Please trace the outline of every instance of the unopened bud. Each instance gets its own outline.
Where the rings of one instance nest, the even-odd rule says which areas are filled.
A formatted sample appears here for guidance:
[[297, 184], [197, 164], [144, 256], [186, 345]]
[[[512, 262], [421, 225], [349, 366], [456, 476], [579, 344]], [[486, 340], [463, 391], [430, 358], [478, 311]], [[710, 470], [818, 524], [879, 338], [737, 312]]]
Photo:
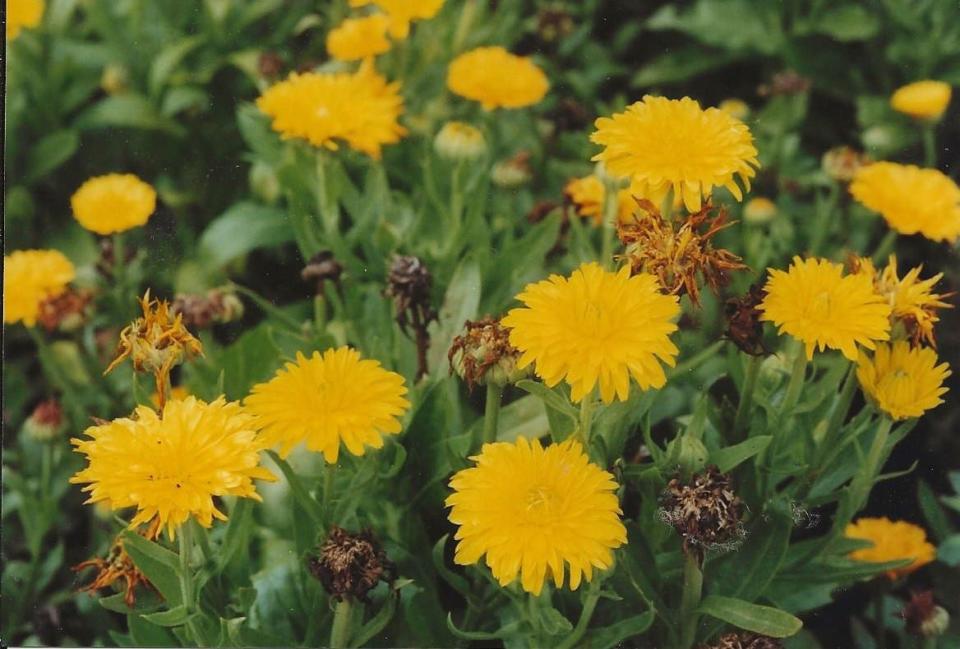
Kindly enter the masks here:
[[823, 156], [821, 160], [821, 169], [834, 181], [845, 183], [851, 182], [858, 170], [872, 161], [868, 156], [848, 146], [839, 146], [829, 149]]
[[478, 129], [467, 123], [455, 121], [445, 123], [434, 139], [434, 149], [440, 157], [453, 161], [468, 160], [474, 160], [483, 156], [486, 150], [486, 143], [482, 132]]
[[491, 179], [496, 186], [506, 189], [518, 187], [527, 183], [532, 179], [532, 170], [530, 166], [530, 153], [526, 151], [520, 151], [511, 158], [499, 161], [493, 167], [491, 174]]
[[38, 404], [24, 425], [24, 432], [34, 440], [44, 442], [49, 441], [61, 434], [64, 429], [64, 419], [62, 407], [56, 399], [49, 399]]
[[743, 100], [736, 98], [729, 98], [722, 101], [718, 106], [719, 109], [734, 118], [742, 121], [747, 119], [750, 114], [750, 107]]
[[743, 217], [746, 222], [754, 224], [764, 224], [769, 222], [777, 216], [777, 207], [775, 203], [769, 199], [764, 197], [756, 197], [751, 199], [745, 204], [743, 212]]
[[530, 376], [532, 367], [518, 368], [520, 353], [509, 341], [509, 331], [500, 324], [500, 320], [488, 316], [478, 321], [466, 321], [464, 333], [455, 337], [448, 354], [451, 370], [467, 382], [468, 386], [493, 384], [501, 386], [514, 383]]

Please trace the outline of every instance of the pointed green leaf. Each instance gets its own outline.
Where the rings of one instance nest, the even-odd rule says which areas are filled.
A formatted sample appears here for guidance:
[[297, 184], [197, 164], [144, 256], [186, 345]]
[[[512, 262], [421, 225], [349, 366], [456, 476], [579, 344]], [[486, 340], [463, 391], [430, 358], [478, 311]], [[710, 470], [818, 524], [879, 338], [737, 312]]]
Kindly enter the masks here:
[[797, 633], [802, 627], [802, 621], [791, 614], [772, 607], [752, 604], [740, 599], [717, 596], [708, 596], [702, 600], [698, 610], [702, 613], [711, 616], [738, 628], [777, 638], [789, 637]]
[[150, 541], [133, 531], [128, 530], [123, 533], [123, 540], [124, 548], [137, 566], [144, 574], [153, 586], [157, 588], [169, 606], [176, 607], [183, 603], [180, 582], [179, 556], [154, 542]]
[[772, 439], [772, 435], [761, 435], [752, 437], [741, 443], [728, 447], [720, 449], [710, 454], [710, 462], [717, 465], [717, 467], [720, 471], [725, 473], [730, 471], [746, 460], [756, 455], [762, 451], [768, 446]]

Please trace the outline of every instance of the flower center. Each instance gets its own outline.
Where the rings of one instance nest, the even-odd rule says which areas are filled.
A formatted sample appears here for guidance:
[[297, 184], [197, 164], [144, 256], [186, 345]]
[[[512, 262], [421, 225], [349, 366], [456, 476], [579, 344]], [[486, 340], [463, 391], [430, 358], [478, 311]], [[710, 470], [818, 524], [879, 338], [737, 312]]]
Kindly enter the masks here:
[[536, 523], [543, 522], [553, 517], [556, 507], [556, 498], [554, 493], [548, 488], [541, 485], [536, 485], [529, 490], [526, 495], [526, 510], [531, 521]]
[[831, 296], [829, 291], [822, 291], [811, 301], [811, 315], [818, 319], [826, 319], [830, 317], [831, 309]]

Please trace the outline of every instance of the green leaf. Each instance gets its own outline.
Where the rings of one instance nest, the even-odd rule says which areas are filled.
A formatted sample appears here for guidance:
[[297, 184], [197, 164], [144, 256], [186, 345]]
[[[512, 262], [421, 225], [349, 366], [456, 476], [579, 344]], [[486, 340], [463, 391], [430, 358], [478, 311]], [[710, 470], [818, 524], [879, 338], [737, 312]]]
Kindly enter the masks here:
[[573, 624], [561, 613], [556, 609], [550, 606], [545, 606], [539, 610], [540, 617], [540, 621], [543, 631], [549, 635], [555, 636], [570, 633], [573, 629]]
[[653, 623], [655, 616], [652, 610], [645, 613], [627, 618], [611, 625], [590, 630], [585, 644], [594, 649], [611, 649], [625, 644], [630, 638], [639, 636], [646, 632]]
[[449, 534], [445, 534], [434, 546], [432, 552], [432, 556], [434, 567], [441, 578], [457, 591], [466, 597], [471, 597], [471, 592], [469, 582], [462, 576], [453, 572], [448, 568], [445, 562], [445, 549]]
[[543, 401], [545, 405], [560, 413], [569, 417], [576, 421], [579, 415], [578, 410], [563, 396], [556, 391], [537, 381], [525, 379], [517, 382], [516, 386], [521, 389], [537, 397]]
[[926, 481], [920, 479], [917, 486], [919, 506], [928, 524], [934, 539], [941, 541], [951, 535], [951, 526], [946, 514], [939, 503], [935, 494]]
[[960, 565], [960, 534], [956, 534], [945, 539], [938, 548], [937, 555], [938, 560], [950, 566], [955, 567]]
[[790, 614], [775, 608], [753, 604], [739, 599], [711, 595], [703, 599], [698, 609], [702, 613], [708, 615], [741, 629], [777, 638], [789, 637], [797, 633], [802, 627], [802, 621]]
[[880, 19], [877, 14], [858, 4], [839, 4], [831, 8], [822, 14], [816, 24], [809, 27], [810, 31], [825, 34], [839, 41], [845, 42], [867, 40], [876, 35], [880, 27]]
[[717, 450], [710, 455], [710, 461], [716, 465], [720, 471], [725, 473], [730, 471], [746, 460], [756, 455], [762, 451], [768, 446], [772, 439], [771, 434], [752, 437], [741, 443], [728, 447]]
[[438, 316], [438, 321], [431, 326], [430, 337], [431, 341], [428, 358], [430, 371], [437, 377], [447, 374], [447, 354], [455, 336], [460, 332], [466, 321], [476, 317], [481, 295], [481, 273], [478, 265], [474, 259], [465, 259], [457, 267], [447, 289], [443, 304]]
[[242, 138], [258, 158], [272, 165], [278, 165], [283, 158], [284, 146], [282, 142], [271, 129], [268, 117], [252, 104], [247, 103], [239, 106], [237, 110], [237, 124]]
[[179, 626], [185, 624], [192, 614], [188, 610], [186, 606], [182, 605], [165, 611], [141, 615], [144, 619], [156, 625], [166, 627]]
[[213, 220], [206, 228], [200, 238], [199, 244], [200, 254], [214, 266], [221, 267], [233, 259], [257, 248], [280, 245], [293, 240], [294, 234], [287, 214], [278, 208], [247, 202], [241, 202], [235, 204]]
[[473, 641], [482, 641], [497, 640], [514, 632], [519, 628], [521, 622], [513, 622], [503, 626], [498, 631], [494, 632], [463, 631], [456, 627], [452, 618], [452, 614], [448, 612], [447, 621], [447, 627], [452, 634], [461, 639]]
[[80, 143], [79, 134], [73, 130], [66, 129], [50, 133], [39, 140], [29, 151], [26, 165], [25, 176], [27, 182], [33, 182], [47, 175], [69, 160], [76, 152]]
[[149, 79], [149, 91], [152, 96], [156, 96], [176, 68], [186, 56], [203, 42], [203, 37], [196, 35], [186, 37], [166, 47], [154, 58], [150, 68]]
[[397, 606], [398, 594], [396, 590], [391, 590], [386, 601], [374, 617], [372, 618], [358, 630], [350, 643], [352, 647], [361, 647], [365, 646], [373, 639], [378, 636], [389, 623], [394, 616]]
[[646, 27], [653, 30], [677, 30], [685, 33], [701, 42], [727, 50], [748, 50], [773, 55], [781, 46], [783, 38], [778, 7], [742, 0], [699, 0], [689, 9], [679, 13], [675, 4], [664, 5], [647, 20]]
[[[144, 647], [169, 647], [182, 646], [177, 640], [167, 629], [146, 620], [141, 615], [128, 615], [127, 620], [129, 632], [133, 642], [133, 646]], [[125, 646], [123, 643], [117, 646]]]
[[163, 606], [163, 599], [150, 589], [142, 588], [137, 593], [135, 604], [132, 608], [127, 606], [125, 600], [125, 593], [121, 592], [105, 597], [99, 599], [98, 602], [102, 607], [108, 610], [124, 614], [136, 614], [151, 613], [156, 611]]
[[274, 451], [268, 449], [267, 453], [283, 473], [291, 489], [291, 492], [296, 500], [317, 526], [321, 526], [323, 519], [323, 513], [321, 510], [321, 506], [310, 494], [307, 488], [300, 478], [293, 470], [291, 466]]
[[253, 526], [253, 500], [248, 498], [238, 498], [235, 505], [231, 511], [223, 542], [217, 555], [217, 562], [220, 570], [227, 566], [241, 549], [248, 550]]
[[180, 572], [178, 555], [147, 539], [133, 531], [128, 530], [123, 533], [123, 542], [124, 548], [137, 566], [144, 574], [153, 586], [157, 588], [169, 606], [175, 608], [183, 603], [180, 585]]
[[186, 134], [184, 128], [177, 122], [163, 115], [143, 96], [131, 93], [125, 93], [106, 97], [83, 112], [76, 120], [75, 125], [82, 130], [119, 127], [146, 130], [160, 130], [181, 138]]
[[630, 82], [633, 87], [642, 88], [680, 82], [723, 67], [736, 62], [745, 57], [743, 53], [729, 52], [712, 52], [706, 54], [702, 46], [693, 46], [673, 51], [655, 57], [640, 68], [633, 76]]

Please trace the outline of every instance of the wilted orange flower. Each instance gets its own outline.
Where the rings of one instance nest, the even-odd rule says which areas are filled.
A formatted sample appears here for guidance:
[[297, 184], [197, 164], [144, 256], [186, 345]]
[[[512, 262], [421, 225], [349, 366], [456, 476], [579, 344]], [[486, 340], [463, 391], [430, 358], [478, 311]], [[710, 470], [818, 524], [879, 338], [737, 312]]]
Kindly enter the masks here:
[[79, 572], [91, 567], [96, 568], [98, 572], [91, 583], [81, 587], [82, 591], [90, 592], [110, 587], [121, 579], [124, 583], [124, 603], [131, 608], [136, 604], [136, 586], [142, 585], [153, 589], [153, 586], [142, 572], [138, 569], [124, 548], [122, 539], [119, 535], [114, 541], [105, 558], [96, 557], [78, 564], [72, 567], [73, 572]]
[[688, 294], [694, 304], [699, 305], [698, 277], [716, 293], [729, 282], [729, 273], [747, 268], [738, 256], [722, 248], [714, 248], [711, 238], [730, 225], [725, 208], [715, 209], [708, 200], [699, 212], [690, 215], [687, 219], [669, 220], [663, 218], [655, 205], [648, 200], [640, 199], [635, 201], [638, 208], [628, 220], [617, 225], [618, 236], [626, 247], [624, 256], [629, 262], [634, 273], [647, 272], [656, 275], [667, 292], [675, 295]]

